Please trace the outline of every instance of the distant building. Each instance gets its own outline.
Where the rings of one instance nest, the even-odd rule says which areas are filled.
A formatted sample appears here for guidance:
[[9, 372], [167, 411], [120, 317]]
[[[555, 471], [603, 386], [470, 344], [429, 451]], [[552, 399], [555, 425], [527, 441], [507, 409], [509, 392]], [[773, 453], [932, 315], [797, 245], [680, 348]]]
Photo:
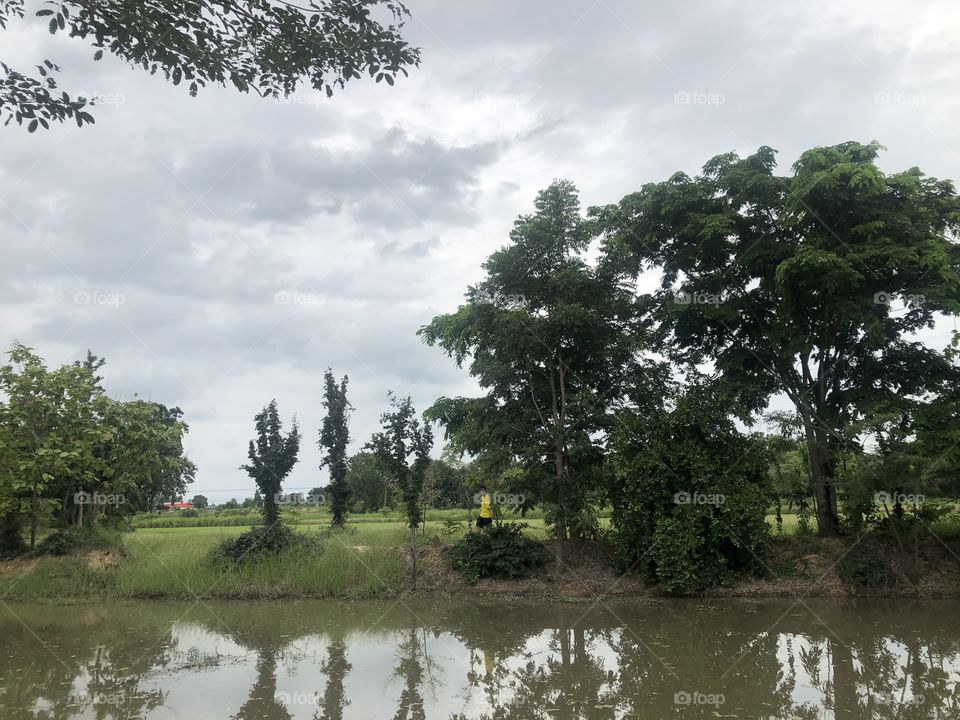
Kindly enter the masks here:
[[165, 511], [171, 511], [178, 510], [191, 509], [195, 506], [190, 502], [175, 502], [171, 503], [162, 503], [161, 509]]

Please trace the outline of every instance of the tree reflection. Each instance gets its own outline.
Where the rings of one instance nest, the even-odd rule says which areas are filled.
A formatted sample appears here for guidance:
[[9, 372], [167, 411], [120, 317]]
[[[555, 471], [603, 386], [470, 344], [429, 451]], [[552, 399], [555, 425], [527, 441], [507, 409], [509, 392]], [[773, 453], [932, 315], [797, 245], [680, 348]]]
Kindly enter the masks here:
[[316, 720], [342, 720], [344, 707], [349, 703], [346, 697], [344, 684], [345, 676], [352, 668], [346, 658], [346, 644], [341, 637], [329, 643], [328, 655], [320, 669], [327, 675], [327, 681], [322, 700], [322, 704], [315, 715]]
[[[424, 720], [429, 717], [542, 720], [732, 716], [776, 720], [924, 720], [959, 717], [960, 633], [947, 606], [933, 612], [931, 606], [819, 604], [815, 612], [802, 604], [673, 601], [619, 606], [615, 609], [535, 605], [508, 607], [450, 603], [418, 612], [387, 612], [374, 605], [367, 618], [343, 605], [304, 606], [300, 612], [235, 605], [221, 611], [227, 622], [204, 616], [184, 625], [179, 609], [162, 606], [116, 611], [72, 610], [74, 617], [52, 617], [40, 610], [22, 622], [0, 622], [0, 717], [14, 720], [92, 717], [101, 720], [148, 717], [171, 700], [165, 688], [183, 673], [210, 671], [210, 683], [236, 682], [237, 675], [216, 675], [227, 659], [244, 662], [247, 654], [205, 654], [198, 648], [228, 640], [256, 656], [253, 684], [237, 689], [245, 701], [233, 717], [237, 720], [283, 720], [312, 714], [315, 720], [345, 720], [355, 687], [388, 689], [400, 679], [399, 697], [388, 711], [373, 713], [401, 720]], [[398, 639], [391, 671], [377, 659], [385, 651], [369, 643], [370, 621]], [[465, 682], [445, 692], [441, 669], [465, 668]], [[348, 684], [356, 654], [364, 655], [359, 685]], [[302, 668], [303, 686], [295, 699], [284, 691]], [[371, 696], [364, 695], [354, 716], [369, 715]], [[203, 641], [193, 644], [184, 628], [203, 629]], [[190, 715], [190, 707], [165, 707], [167, 713]], [[434, 653], [431, 637], [440, 639], [441, 654]], [[315, 686], [322, 672], [322, 690]]]

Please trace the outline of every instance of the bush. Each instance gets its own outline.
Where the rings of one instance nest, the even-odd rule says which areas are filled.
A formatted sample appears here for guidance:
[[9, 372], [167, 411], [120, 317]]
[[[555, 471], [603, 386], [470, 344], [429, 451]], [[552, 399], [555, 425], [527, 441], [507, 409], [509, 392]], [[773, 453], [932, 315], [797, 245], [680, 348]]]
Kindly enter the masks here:
[[676, 409], [624, 416], [613, 441], [617, 474], [613, 491], [614, 507], [610, 537], [621, 571], [636, 570], [671, 594], [691, 594], [729, 580], [735, 572], [746, 571], [760, 575], [765, 571], [769, 532], [765, 517], [769, 498], [764, 447], [756, 438], [740, 433], [727, 415], [726, 407], [705, 388], [696, 388], [678, 400]]
[[41, 555], [47, 554], [60, 556], [69, 554], [75, 551], [89, 549], [104, 549], [119, 548], [121, 544], [121, 532], [115, 529], [101, 526], [91, 527], [71, 527], [59, 530], [47, 536], [37, 544], [35, 552]]
[[547, 552], [541, 543], [527, 537], [523, 533], [524, 523], [489, 526], [484, 532], [471, 532], [447, 549], [445, 553], [453, 568], [463, 573], [464, 577], [472, 584], [485, 577], [514, 578], [523, 577], [533, 570], [543, 566], [547, 560]]
[[81, 543], [80, 532], [73, 528], [64, 530], [60, 530], [49, 535], [39, 542], [36, 547], [37, 554], [45, 554], [61, 556], [68, 554], [80, 547]]
[[292, 544], [294, 540], [294, 533], [289, 527], [280, 524], [265, 526], [258, 526], [233, 538], [225, 540], [213, 549], [212, 554], [214, 561], [218, 563], [239, 565], [244, 562], [251, 561], [268, 554], [275, 554]]
[[846, 553], [837, 565], [837, 575], [846, 585], [860, 588], [881, 589], [891, 587], [897, 583], [898, 578], [883, 554], [883, 550], [877, 543], [862, 541], [858, 547]]
[[309, 542], [308, 537], [296, 533], [286, 525], [279, 523], [255, 527], [234, 538], [227, 539], [212, 549], [211, 558], [215, 564], [230, 565], [238, 565], [248, 562], [253, 562], [267, 555], [274, 555], [297, 544]]

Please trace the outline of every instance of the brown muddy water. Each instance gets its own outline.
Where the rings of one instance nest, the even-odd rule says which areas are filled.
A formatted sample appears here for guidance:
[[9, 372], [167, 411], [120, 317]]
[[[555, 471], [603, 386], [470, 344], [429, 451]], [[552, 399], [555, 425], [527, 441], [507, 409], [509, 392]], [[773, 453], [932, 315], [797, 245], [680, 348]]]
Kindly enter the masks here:
[[0, 603], [0, 718], [163, 718], [356, 719], [391, 718], [733, 718], [862, 719], [960, 718], [960, 621], [957, 602], [674, 600], [588, 604], [427, 602], [406, 598], [396, 602], [194, 603], [147, 602], [65, 607]]

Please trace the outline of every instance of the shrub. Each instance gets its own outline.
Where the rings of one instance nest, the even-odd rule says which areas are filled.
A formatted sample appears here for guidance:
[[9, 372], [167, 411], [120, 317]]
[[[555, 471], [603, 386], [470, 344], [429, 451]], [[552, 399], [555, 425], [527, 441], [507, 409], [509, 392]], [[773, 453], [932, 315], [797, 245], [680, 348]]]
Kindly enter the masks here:
[[306, 538], [297, 534], [288, 527], [280, 523], [275, 523], [270, 525], [258, 526], [233, 538], [227, 539], [211, 550], [211, 557], [215, 564], [239, 565], [246, 562], [252, 562], [264, 556], [278, 553], [287, 548]]
[[846, 553], [837, 564], [837, 575], [846, 585], [861, 588], [881, 589], [890, 587], [896, 584], [898, 580], [896, 574], [883, 554], [883, 550], [877, 543], [862, 541], [858, 547]]
[[42, 555], [46, 554], [62, 556], [78, 550], [87, 549], [106, 549], [119, 548], [121, 544], [121, 533], [117, 529], [99, 526], [91, 527], [71, 527], [59, 530], [47, 536], [37, 544], [35, 552]]
[[81, 533], [73, 528], [60, 530], [49, 535], [39, 542], [36, 547], [37, 554], [45, 554], [61, 556], [68, 554], [80, 547]]
[[522, 530], [527, 524], [513, 523], [491, 526], [482, 532], [470, 532], [463, 538], [446, 549], [445, 553], [453, 568], [463, 573], [464, 577], [472, 584], [485, 577], [514, 578], [523, 577], [531, 571], [544, 565], [547, 560], [547, 552], [542, 544], [524, 535]]
[[763, 443], [739, 432], [727, 415], [726, 406], [702, 386], [679, 398], [676, 409], [623, 416], [614, 440], [615, 460], [617, 474], [612, 495], [614, 507], [610, 537], [621, 571], [636, 569], [649, 581], [674, 594], [690, 594], [729, 580], [734, 572], [764, 573], [770, 531], [764, 519], [769, 496]]

